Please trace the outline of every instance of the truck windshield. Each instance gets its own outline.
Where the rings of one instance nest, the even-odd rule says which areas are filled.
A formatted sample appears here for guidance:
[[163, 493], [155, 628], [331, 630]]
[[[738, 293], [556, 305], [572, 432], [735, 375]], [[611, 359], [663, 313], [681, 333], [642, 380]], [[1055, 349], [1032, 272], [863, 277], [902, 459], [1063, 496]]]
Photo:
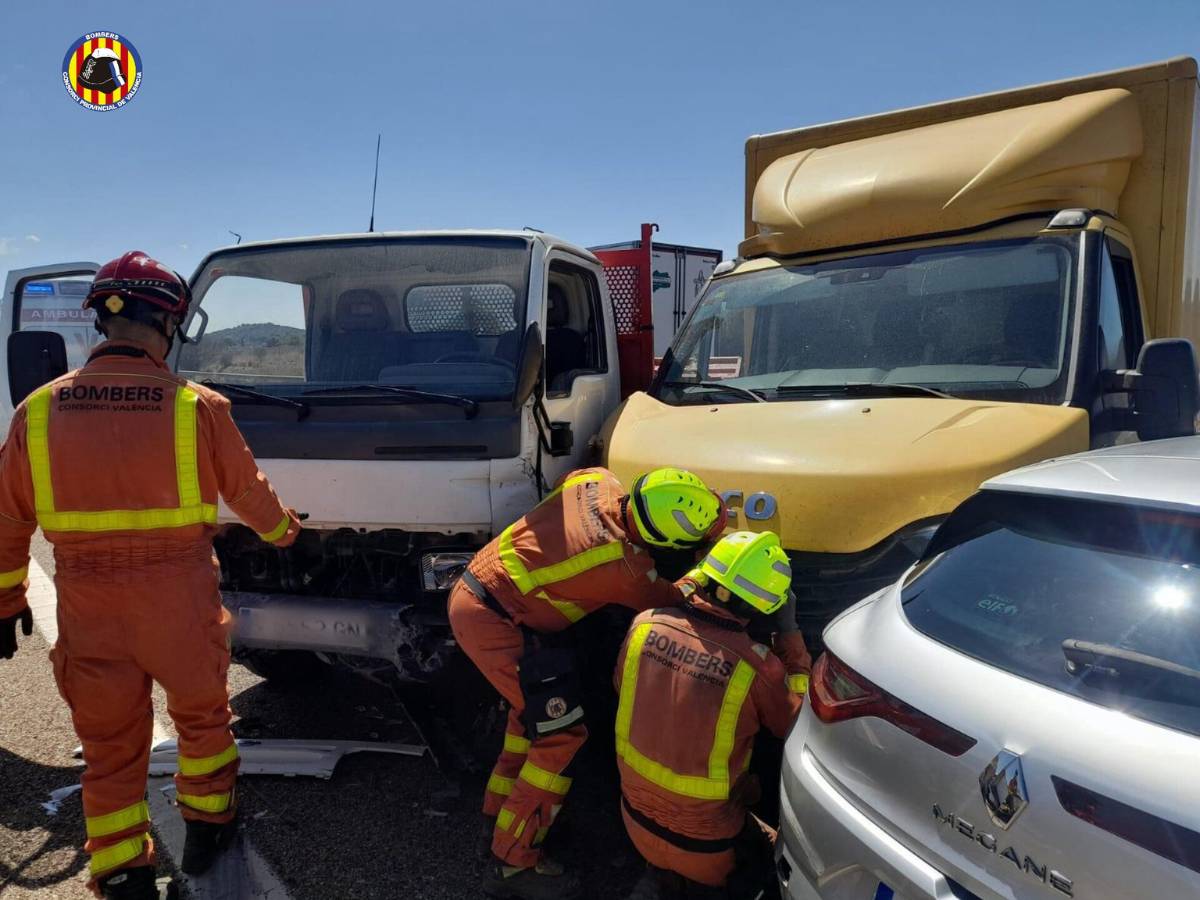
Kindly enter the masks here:
[[877, 390], [880, 396], [921, 395], [921, 387], [952, 395], [1055, 404], [1065, 399], [1079, 235], [1042, 237], [909, 250], [802, 265], [787, 265], [714, 280], [671, 347], [653, 392], [667, 403], [753, 402], [744, 396], [692, 383], [721, 381], [762, 394], [767, 400], [796, 399]]
[[[397, 402], [395, 392], [363, 390], [363, 385], [390, 385], [481, 400], [506, 398], [514, 391], [517, 355], [524, 321], [530, 245], [520, 238], [483, 237], [389, 238], [298, 243], [230, 250], [209, 258], [195, 280], [193, 304], [209, 316], [201, 339], [180, 349], [178, 370], [193, 380], [250, 386], [261, 392], [284, 396], [312, 395], [317, 388], [324, 401], [364, 404]], [[188, 324], [193, 338], [200, 331], [200, 315]]]

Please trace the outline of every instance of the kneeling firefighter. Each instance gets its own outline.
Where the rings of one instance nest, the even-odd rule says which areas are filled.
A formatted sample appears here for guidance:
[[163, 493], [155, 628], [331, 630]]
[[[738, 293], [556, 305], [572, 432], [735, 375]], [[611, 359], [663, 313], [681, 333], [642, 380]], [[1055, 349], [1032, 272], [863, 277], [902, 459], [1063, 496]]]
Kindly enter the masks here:
[[541, 846], [570, 786], [565, 770], [587, 737], [571, 651], [555, 645], [554, 636], [599, 607], [618, 603], [638, 610], [683, 602], [681, 588], [656, 574], [655, 551], [698, 550], [725, 529], [724, 504], [696, 475], [679, 469], [659, 469], [637, 478], [628, 494], [612, 473], [599, 467], [570, 472], [546, 499], [476, 554], [448, 599], [450, 624], [461, 647], [510, 705], [503, 750], [488, 782], [484, 803], [485, 826], [491, 833], [492, 864], [484, 889], [493, 896], [516, 898], [570, 898], [578, 889], [577, 882], [542, 854]]
[[265, 541], [281, 548], [293, 542], [300, 529], [298, 517], [280, 504], [231, 417], [228, 399], [173, 374], [163, 362], [189, 307], [190, 293], [184, 279], [144, 254], [135, 250], [99, 268], [83, 306], [97, 311], [97, 329], [106, 337], [83, 366], [34, 392], [17, 407], [0, 459], [0, 655], [12, 655], [12, 622], [29, 623], [26, 589], [31, 535], [39, 525], [54, 549], [59, 637], [51, 655], [57, 685], [70, 708], [86, 766], [82, 779], [92, 891], [104, 897], [143, 900], [158, 897], [145, 791], [152, 732], [151, 681], [162, 684], [179, 738], [177, 801], [187, 828], [181, 868], [190, 875], [206, 871], [233, 835], [238, 752], [231, 730], [227, 681], [230, 617], [221, 604], [218, 567], [213, 552], [218, 497]]
[[[721, 539], [682, 584], [689, 600], [681, 607], [646, 611], [635, 618], [618, 659], [614, 678], [619, 697], [615, 743], [622, 788], [622, 813], [628, 834], [650, 867], [635, 896], [756, 898], [772, 878], [771, 830], [746, 811], [755, 798], [758, 780], [747, 772], [755, 736], [763, 726], [782, 739], [799, 713], [812, 663], [797, 626], [789, 562], [775, 533], [736, 532]], [[751, 638], [748, 629], [774, 632], [773, 650]]]

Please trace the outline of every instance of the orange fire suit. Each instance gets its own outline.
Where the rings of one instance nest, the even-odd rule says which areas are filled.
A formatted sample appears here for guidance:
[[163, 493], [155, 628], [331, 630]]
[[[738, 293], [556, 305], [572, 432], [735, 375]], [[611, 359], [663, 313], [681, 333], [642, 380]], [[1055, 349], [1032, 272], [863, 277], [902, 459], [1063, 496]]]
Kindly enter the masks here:
[[[456, 584], [449, 601], [450, 627], [462, 648], [510, 706], [503, 749], [485, 791], [484, 814], [497, 817], [492, 852], [509, 865], [527, 867], [537, 864], [541, 845], [572, 782], [563, 772], [588, 736], [583, 723], [545, 736], [527, 735], [521, 717], [525, 704], [517, 673], [525, 650], [522, 627], [538, 633], [558, 632], [610, 602], [640, 609], [681, 603], [684, 595], [670, 580], [658, 579], [650, 554], [629, 537], [637, 532], [627, 518], [624, 488], [611, 472], [598, 467], [569, 473], [545, 500], [476, 554], [468, 568], [469, 578]], [[493, 598], [491, 606], [467, 585], [471, 579]]]
[[0, 617], [24, 609], [30, 537], [39, 525], [54, 548], [59, 638], [51, 653], [55, 677], [84, 749], [83, 800], [93, 889], [99, 876], [154, 861], [145, 791], [152, 730], [151, 679], [162, 684], [179, 737], [177, 799], [184, 818], [220, 822], [232, 819], [238, 754], [230, 728], [227, 683], [230, 617], [220, 604], [218, 567], [212, 551], [218, 496], [263, 539], [282, 547], [293, 541], [300, 527], [296, 515], [282, 507], [233, 421], [225, 397], [172, 374], [146, 346], [108, 341], [96, 349], [85, 366], [32, 393], [16, 410], [0, 459]]
[[641, 854], [654, 866], [675, 872], [692, 881], [722, 887], [735, 866], [734, 841], [747, 825], [746, 803], [752, 780], [747, 775], [755, 735], [763, 726], [782, 739], [800, 711], [812, 663], [799, 632], [777, 635], [773, 652], [747, 635], [743, 622], [698, 590], [684, 607], [652, 610], [636, 616], [619, 657], [614, 679], [620, 697], [616, 725], [616, 747], [623, 794], [622, 811], [628, 833]]

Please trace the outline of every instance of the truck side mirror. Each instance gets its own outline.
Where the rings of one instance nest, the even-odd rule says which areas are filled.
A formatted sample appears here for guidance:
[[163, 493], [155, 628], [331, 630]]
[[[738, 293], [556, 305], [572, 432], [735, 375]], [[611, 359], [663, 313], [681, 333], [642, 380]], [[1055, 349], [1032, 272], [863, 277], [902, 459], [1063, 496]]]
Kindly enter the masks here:
[[544, 348], [539, 326], [536, 322], [529, 325], [523, 338], [516, 370], [517, 374], [513, 403], [514, 409], [521, 409], [538, 388], [541, 380], [544, 358]]
[[8, 336], [7, 343], [8, 376], [12, 403], [14, 408], [31, 393], [42, 386], [66, 373], [68, 369], [65, 340], [60, 333], [47, 331], [15, 331]]
[[1140, 353], [1136, 370], [1107, 373], [1106, 392], [1125, 392], [1131, 395], [1131, 413], [1124, 425], [1137, 433], [1141, 440], [1154, 440], [1196, 434], [1196, 416], [1200, 413], [1200, 374], [1193, 345], [1185, 339], [1159, 339], [1146, 342]]

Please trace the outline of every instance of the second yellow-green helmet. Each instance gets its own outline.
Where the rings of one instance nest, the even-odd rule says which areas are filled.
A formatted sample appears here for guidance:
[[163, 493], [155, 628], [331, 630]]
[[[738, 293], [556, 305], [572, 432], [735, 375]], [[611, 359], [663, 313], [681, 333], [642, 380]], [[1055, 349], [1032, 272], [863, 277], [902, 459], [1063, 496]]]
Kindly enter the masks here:
[[785, 604], [792, 577], [790, 563], [777, 535], [769, 531], [759, 533], [740, 531], [726, 536], [716, 543], [699, 567], [700, 572], [711, 581], [723, 586], [757, 611], [770, 615]]
[[630, 508], [639, 533], [646, 543], [655, 547], [681, 549], [696, 547], [724, 528], [725, 511], [721, 500], [699, 477], [683, 469], [666, 467], [641, 475], [634, 481], [630, 495]]

